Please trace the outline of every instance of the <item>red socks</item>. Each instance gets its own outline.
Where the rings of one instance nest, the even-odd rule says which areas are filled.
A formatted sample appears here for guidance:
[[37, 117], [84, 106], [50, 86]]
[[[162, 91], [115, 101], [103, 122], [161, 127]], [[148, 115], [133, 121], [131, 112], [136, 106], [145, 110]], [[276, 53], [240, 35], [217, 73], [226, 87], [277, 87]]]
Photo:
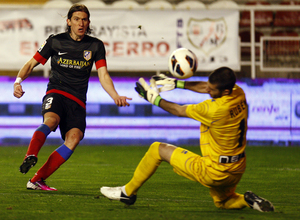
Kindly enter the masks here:
[[53, 173], [67, 160], [68, 160], [71, 155], [72, 155], [73, 151], [63, 144], [63, 145], [56, 149], [49, 157], [46, 163], [39, 169], [35, 175], [31, 180], [31, 182], [35, 182], [41, 179], [45, 180]]
[[33, 135], [27, 151], [25, 158], [30, 155], [33, 155], [37, 157], [37, 156], [47, 137], [50, 133], [51, 131], [49, 127], [47, 125], [43, 124], [36, 129], [36, 130]]

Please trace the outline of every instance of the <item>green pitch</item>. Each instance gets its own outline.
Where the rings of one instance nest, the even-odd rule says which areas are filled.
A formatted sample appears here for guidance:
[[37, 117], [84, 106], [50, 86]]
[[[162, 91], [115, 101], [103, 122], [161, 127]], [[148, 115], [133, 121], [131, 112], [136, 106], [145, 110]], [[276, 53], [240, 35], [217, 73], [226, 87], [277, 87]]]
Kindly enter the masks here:
[[[0, 219], [6, 220], [13, 219], [35, 220], [90, 219], [105, 219], [109, 220], [132, 219], [144, 220], [169, 219], [167, 220], [180, 219], [190, 220], [197, 219], [231, 219], [300, 219], [300, 164], [299, 159], [300, 147], [247, 147], [247, 169], [237, 189], [240, 194], [250, 190], [274, 203], [276, 211], [272, 213], [261, 213], [249, 208], [241, 210], [220, 210], [215, 207], [207, 189], [198, 183], [190, 181], [173, 173], [171, 166], [166, 163], [162, 164], [154, 175], [139, 191], [137, 202], [132, 207], [125, 207], [123, 203], [116, 201], [110, 201], [99, 193], [100, 186], [117, 186], [125, 184], [131, 178], [135, 168], [149, 147], [113, 147], [79, 146], [69, 160], [47, 180], [47, 184], [58, 189], [58, 192], [32, 191], [26, 189], [26, 183], [34, 174], [56, 147], [44, 146], [39, 154], [39, 160], [36, 166], [29, 171], [25, 176], [18, 171], [27, 147], [0, 147]], [[188, 147], [191, 151], [199, 153], [199, 147]]]

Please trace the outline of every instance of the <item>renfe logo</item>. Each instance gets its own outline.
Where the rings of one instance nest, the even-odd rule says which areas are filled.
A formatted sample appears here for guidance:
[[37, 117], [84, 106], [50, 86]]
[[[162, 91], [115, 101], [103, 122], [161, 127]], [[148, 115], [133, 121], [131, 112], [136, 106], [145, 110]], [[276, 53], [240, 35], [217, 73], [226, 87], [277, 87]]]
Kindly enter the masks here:
[[272, 104], [269, 106], [253, 106], [251, 109], [252, 112], [259, 113], [267, 113], [271, 114], [274, 113], [278, 113], [280, 111], [280, 107], [279, 106], [275, 106]]

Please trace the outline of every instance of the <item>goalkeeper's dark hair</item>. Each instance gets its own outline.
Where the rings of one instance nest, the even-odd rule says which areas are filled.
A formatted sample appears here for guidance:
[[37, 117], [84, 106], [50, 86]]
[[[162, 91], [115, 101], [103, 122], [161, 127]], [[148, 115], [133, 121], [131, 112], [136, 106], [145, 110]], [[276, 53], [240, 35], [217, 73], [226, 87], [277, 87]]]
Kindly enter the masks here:
[[[78, 12], [79, 11], [84, 12], [88, 15], [88, 19], [90, 22], [90, 13], [88, 9], [85, 5], [77, 3], [75, 4], [73, 4], [69, 10], [67, 16], [68, 19], [72, 19], [71, 18], [74, 12]], [[85, 34], [91, 34], [92, 30], [89, 25], [89, 28], [88, 26], [87, 30]], [[66, 31], [70, 33], [71, 32], [71, 28], [67, 23], [66, 30]]]
[[236, 82], [236, 76], [233, 70], [227, 67], [220, 67], [212, 72], [209, 76], [209, 82], [212, 84], [216, 84], [218, 89], [221, 91], [228, 89], [230, 92], [231, 93], [234, 86]]

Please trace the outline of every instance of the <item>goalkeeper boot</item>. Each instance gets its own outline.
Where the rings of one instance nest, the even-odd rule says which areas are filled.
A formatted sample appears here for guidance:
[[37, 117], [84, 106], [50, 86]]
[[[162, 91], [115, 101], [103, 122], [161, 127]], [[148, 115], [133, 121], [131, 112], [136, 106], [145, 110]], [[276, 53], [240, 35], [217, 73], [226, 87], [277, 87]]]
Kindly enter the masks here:
[[32, 190], [41, 190], [52, 191], [56, 191], [58, 190], [52, 187], [48, 187], [50, 186], [46, 185], [45, 181], [42, 179], [40, 180], [35, 182], [31, 182], [31, 180], [28, 181], [27, 185], [27, 189]]
[[252, 209], [257, 210], [261, 212], [272, 212], [274, 211], [274, 207], [271, 202], [263, 198], [258, 196], [252, 192], [250, 191], [249, 191], [244, 194], [244, 198], [245, 200]]
[[26, 157], [23, 162], [19, 169], [20, 172], [24, 174], [26, 174], [29, 170], [31, 168], [36, 164], [38, 159], [37, 157], [33, 155], [30, 155]]
[[135, 195], [128, 196], [123, 192], [122, 187], [105, 187], [105, 186], [100, 188], [100, 192], [106, 197], [111, 200], [117, 200], [122, 202], [126, 204], [127, 205], [132, 205], [135, 203], [137, 196]]

